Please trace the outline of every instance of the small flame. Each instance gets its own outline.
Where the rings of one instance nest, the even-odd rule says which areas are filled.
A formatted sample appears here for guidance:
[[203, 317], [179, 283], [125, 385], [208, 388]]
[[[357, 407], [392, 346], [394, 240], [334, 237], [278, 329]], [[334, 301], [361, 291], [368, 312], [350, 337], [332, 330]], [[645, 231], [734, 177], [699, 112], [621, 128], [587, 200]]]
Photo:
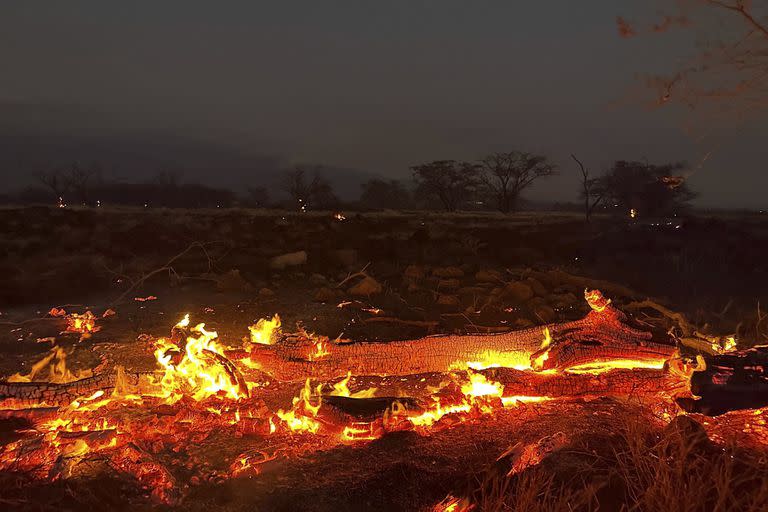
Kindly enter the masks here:
[[371, 398], [375, 396], [377, 388], [369, 388], [358, 391], [354, 393], [351, 393], [348, 387], [348, 383], [352, 377], [351, 371], [348, 371], [347, 376], [343, 379], [333, 385], [333, 389], [330, 393], [331, 396], [339, 396], [362, 399], [365, 398]]
[[[310, 379], [307, 379], [304, 386], [300, 392], [299, 396], [293, 399], [293, 406], [288, 412], [281, 409], [276, 413], [277, 417], [284, 422], [288, 429], [294, 432], [304, 432], [317, 433], [320, 427], [320, 423], [315, 419], [322, 404], [322, 397], [320, 393], [322, 385], [318, 385], [315, 390], [312, 389]], [[316, 404], [311, 403], [314, 396], [316, 399]], [[270, 418], [271, 430], [272, 432], [272, 422]]]
[[[189, 395], [196, 400], [200, 401], [212, 395], [223, 395], [231, 399], [237, 399], [242, 396], [243, 390], [216, 357], [224, 358], [224, 349], [217, 343], [218, 335], [215, 331], [207, 331], [203, 322], [192, 329], [190, 334], [186, 339], [183, 351], [173, 342], [164, 338], [157, 339], [155, 354], [158, 363], [164, 368], [165, 372], [161, 380], [162, 395], [170, 404], [178, 401], [183, 395]], [[185, 316], [175, 327], [183, 329], [190, 325], [189, 314]], [[181, 357], [174, 361], [174, 355], [181, 352]]]
[[328, 346], [328, 342], [321, 340], [317, 340], [314, 345], [314, 350], [309, 356], [309, 360], [313, 361], [321, 359], [329, 355], [330, 353]]
[[543, 368], [545, 361], [547, 361], [549, 357], [549, 348], [551, 344], [552, 340], [550, 331], [548, 327], [543, 328], [543, 334], [544, 338], [540, 346], [540, 354], [533, 359], [532, 367], [537, 370], [539, 370]]
[[275, 314], [272, 319], [267, 319], [263, 318], [258, 320], [256, 324], [249, 326], [250, 336], [250, 342], [258, 344], [271, 345], [276, 342], [276, 335], [280, 333], [281, 321], [279, 315]]

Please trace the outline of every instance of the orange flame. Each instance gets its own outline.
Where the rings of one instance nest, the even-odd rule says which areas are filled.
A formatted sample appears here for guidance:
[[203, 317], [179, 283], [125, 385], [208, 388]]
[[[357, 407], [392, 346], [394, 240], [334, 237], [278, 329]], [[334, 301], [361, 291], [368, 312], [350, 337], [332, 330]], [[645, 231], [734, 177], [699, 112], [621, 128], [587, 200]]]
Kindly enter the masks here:
[[257, 344], [272, 345], [277, 341], [277, 336], [280, 332], [281, 322], [279, 315], [275, 314], [272, 319], [267, 319], [263, 318], [258, 320], [256, 324], [249, 326], [250, 337], [250, 341]]

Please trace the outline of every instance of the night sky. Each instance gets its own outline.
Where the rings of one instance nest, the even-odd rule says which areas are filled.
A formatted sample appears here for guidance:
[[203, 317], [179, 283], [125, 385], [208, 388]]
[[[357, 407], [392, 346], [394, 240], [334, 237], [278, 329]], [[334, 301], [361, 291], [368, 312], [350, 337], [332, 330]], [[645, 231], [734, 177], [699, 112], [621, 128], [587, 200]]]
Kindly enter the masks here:
[[[764, 207], [768, 182], [763, 155], [768, 128], [765, 118], [715, 129], [723, 134], [700, 141], [681, 130], [681, 113], [649, 108], [653, 92], [644, 88], [637, 73], [669, 71], [693, 52], [694, 28], [622, 40], [617, 33], [616, 18], [653, 20], [658, 3], [647, 0], [572, 0], [484, 2], [456, 1], [257, 1], [133, 0], [126, 2], [4, 0], [0, 5], [0, 134], [40, 134], [140, 136], [146, 139], [176, 137], [233, 148], [251, 154], [277, 156], [287, 162], [315, 162], [408, 180], [408, 165], [435, 159], [475, 159], [490, 151], [519, 149], [547, 154], [561, 166], [560, 176], [538, 183], [526, 196], [544, 200], [575, 200], [579, 173], [567, 155], [572, 152], [597, 171], [617, 159], [686, 160], [696, 165], [712, 149], [712, 156], [690, 178], [690, 186], [700, 193], [698, 205]], [[9, 184], [31, 183], [29, 168], [5, 165]], [[212, 172], [209, 184], [230, 183], [234, 180]]]

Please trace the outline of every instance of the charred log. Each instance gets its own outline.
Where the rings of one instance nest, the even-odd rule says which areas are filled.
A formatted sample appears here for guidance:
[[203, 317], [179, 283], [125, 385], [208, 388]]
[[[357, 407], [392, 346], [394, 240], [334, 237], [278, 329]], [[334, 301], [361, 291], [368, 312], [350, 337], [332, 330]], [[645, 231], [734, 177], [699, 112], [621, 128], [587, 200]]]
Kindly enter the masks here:
[[759, 408], [768, 405], [768, 347], [762, 346], [739, 352], [718, 355], [707, 358], [705, 370], [694, 372], [691, 378], [691, 392], [701, 398], [695, 400], [681, 400], [680, 405], [689, 412], [697, 412], [712, 416], [734, 410]]
[[[75, 399], [91, 395], [97, 391], [111, 392], [119, 382], [118, 373], [103, 373], [91, 377], [61, 384], [41, 382], [0, 382], [0, 409], [17, 409], [39, 407], [48, 407], [68, 405]], [[130, 385], [138, 385], [140, 379], [144, 373], [123, 373], [124, 377]]]

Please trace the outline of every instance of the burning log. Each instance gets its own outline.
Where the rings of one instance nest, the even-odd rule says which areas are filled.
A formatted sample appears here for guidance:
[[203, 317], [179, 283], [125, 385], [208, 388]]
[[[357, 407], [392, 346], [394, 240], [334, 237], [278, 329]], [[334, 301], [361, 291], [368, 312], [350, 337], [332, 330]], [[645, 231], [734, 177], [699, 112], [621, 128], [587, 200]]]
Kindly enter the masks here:
[[588, 300], [593, 309], [585, 318], [576, 321], [498, 334], [428, 336], [420, 339], [389, 342], [329, 344], [320, 358], [315, 353], [315, 344], [308, 341], [285, 340], [274, 344], [252, 344], [247, 352], [227, 352], [230, 358], [247, 358], [251, 365], [281, 381], [302, 380], [308, 378], [327, 380], [343, 377], [349, 371], [356, 375], [406, 375], [434, 372], [444, 372], [454, 369], [502, 366], [520, 369], [564, 369], [619, 360], [632, 362], [629, 367], [640, 366], [660, 368], [675, 352], [674, 344], [653, 342], [651, 333], [633, 328], [627, 322], [625, 315], [613, 307], [597, 292], [589, 292]]
[[694, 400], [681, 400], [680, 405], [689, 412], [698, 412], [710, 415], [718, 415], [732, 410], [761, 408], [768, 405], [768, 346], [759, 346], [748, 350], [716, 355], [706, 359], [705, 367], [693, 372], [691, 379], [691, 392], [701, 398]]
[[545, 396], [551, 398], [558, 398], [596, 396], [629, 396], [648, 395], [661, 393], [670, 397], [685, 396], [689, 395], [689, 385], [685, 377], [663, 370], [639, 368], [633, 369], [616, 369], [598, 374], [561, 372], [554, 373], [521, 371], [509, 368], [494, 368], [479, 371], [489, 379], [497, 382], [504, 386], [504, 396]]
[[111, 392], [123, 377], [131, 385], [137, 386], [142, 376], [149, 373], [103, 373], [94, 376], [67, 383], [60, 384], [44, 382], [0, 382], [0, 409], [19, 409], [41, 407], [63, 406], [71, 403], [79, 397], [88, 396], [98, 391]]

